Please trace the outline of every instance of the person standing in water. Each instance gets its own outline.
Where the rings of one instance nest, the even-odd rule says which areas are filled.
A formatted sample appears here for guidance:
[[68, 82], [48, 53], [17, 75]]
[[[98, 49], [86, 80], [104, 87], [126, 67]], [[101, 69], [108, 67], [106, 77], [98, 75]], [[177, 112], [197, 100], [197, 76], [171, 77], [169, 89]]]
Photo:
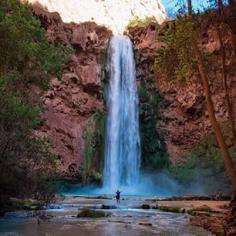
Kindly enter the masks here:
[[117, 190], [116, 193], [116, 199], [118, 205], [120, 202], [120, 197], [121, 191]]

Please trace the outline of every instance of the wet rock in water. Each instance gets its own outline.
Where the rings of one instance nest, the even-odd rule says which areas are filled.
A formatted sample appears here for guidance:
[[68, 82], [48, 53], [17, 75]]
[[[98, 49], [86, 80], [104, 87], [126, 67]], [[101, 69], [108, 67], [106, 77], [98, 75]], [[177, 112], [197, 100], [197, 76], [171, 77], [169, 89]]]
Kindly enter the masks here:
[[159, 209], [159, 206], [157, 205], [153, 206], [152, 205], [152, 209], [157, 210]]
[[103, 196], [101, 195], [102, 196], [97, 196], [96, 199], [112, 199], [112, 197]]
[[81, 217], [96, 218], [107, 217], [111, 215], [111, 213], [109, 213], [102, 211], [93, 210], [85, 208], [83, 209], [79, 212], [77, 216], [78, 218]]
[[178, 213], [184, 213], [186, 211], [184, 209], [184, 212], [183, 212], [183, 208], [177, 207], [163, 206], [159, 206], [158, 209], [162, 211], [169, 212]]
[[186, 209], [184, 208], [180, 208], [179, 211], [179, 213], [186, 213]]
[[149, 204], [144, 204], [140, 207], [143, 209], [151, 209], [151, 208]]
[[152, 226], [152, 223], [146, 222], [140, 222], [137, 224], [144, 226]]
[[106, 205], [102, 204], [101, 209], [117, 209], [117, 207], [113, 205]]

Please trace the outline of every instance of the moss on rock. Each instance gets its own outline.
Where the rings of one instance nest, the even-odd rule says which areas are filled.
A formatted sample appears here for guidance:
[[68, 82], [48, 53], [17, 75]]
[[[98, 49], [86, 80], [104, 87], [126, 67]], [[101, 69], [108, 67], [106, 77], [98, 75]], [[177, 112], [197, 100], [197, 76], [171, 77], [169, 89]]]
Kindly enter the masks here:
[[96, 218], [107, 217], [111, 215], [112, 214], [102, 211], [94, 210], [85, 208], [83, 209], [79, 212], [77, 216], [78, 218], [81, 217], [92, 218]]
[[136, 16], [131, 20], [130, 21], [126, 27], [126, 32], [129, 28], [140, 27], [145, 27], [149, 25], [151, 23], [158, 23], [156, 19], [154, 18], [156, 17], [146, 17], [145, 19], [141, 19], [137, 16]]
[[183, 213], [186, 212], [182, 209], [184, 208], [178, 207], [164, 206], [163, 206], [159, 206], [158, 209], [162, 211], [168, 212], [179, 213]]
[[157, 91], [153, 85], [153, 81], [151, 77], [150, 79], [141, 81], [139, 88], [140, 105], [140, 109], [139, 113], [140, 115], [140, 128], [142, 159], [142, 167], [145, 169], [150, 169], [157, 170], [165, 168], [169, 166], [169, 161], [163, 135], [161, 131], [157, 129], [158, 111], [158, 106], [161, 99]]
[[140, 207], [143, 209], [151, 209], [151, 208], [149, 204], [144, 204]]
[[82, 170], [83, 182], [98, 182], [98, 183], [102, 181], [103, 156], [104, 148], [105, 126], [105, 113], [103, 112], [95, 112], [90, 118], [87, 124], [87, 126], [84, 132], [84, 143], [85, 141], [84, 149], [84, 157], [83, 162], [81, 168]]

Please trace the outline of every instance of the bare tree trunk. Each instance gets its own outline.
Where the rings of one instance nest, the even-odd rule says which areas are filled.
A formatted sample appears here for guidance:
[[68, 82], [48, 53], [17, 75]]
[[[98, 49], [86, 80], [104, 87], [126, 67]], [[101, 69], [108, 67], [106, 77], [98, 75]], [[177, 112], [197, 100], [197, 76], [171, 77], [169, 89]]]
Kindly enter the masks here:
[[220, 11], [223, 9], [224, 5], [222, 0], [217, 0], [219, 12]]
[[217, 120], [215, 115], [215, 111], [213, 103], [211, 96], [211, 93], [208, 79], [206, 74], [203, 60], [202, 55], [198, 47], [197, 42], [194, 42], [193, 46], [195, 51], [198, 62], [198, 67], [204, 90], [204, 91], [206, 102], [207, 109], [208, 111], [211, 124], [214, 131], [220, 148], [221, 154], [225, 164], [226, 170], [233, 187], [234, 192], [236, 192], [236, 174], [234, 168], [234, 164], [232, 159], [230, 155], [226, 144], [224, 139], [223, 134]]
[[188, 16], [189, 14], [191, 17], [192, 13], [192, 0], [187, 0]]

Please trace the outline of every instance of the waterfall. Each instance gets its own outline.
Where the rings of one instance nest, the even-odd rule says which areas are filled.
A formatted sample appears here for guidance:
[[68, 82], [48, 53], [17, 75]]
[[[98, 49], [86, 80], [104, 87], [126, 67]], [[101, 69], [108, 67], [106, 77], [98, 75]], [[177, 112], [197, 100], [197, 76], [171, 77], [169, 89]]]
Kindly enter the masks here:
[[124, 36], [115, 36], [111, 39], [108, 51], [108, 62], [107, 66], [109, 77], [109, 83], [107, 93], [107, 116], [105, 150], [105, 157], [104, 178], [103, 183], [105, 188], [111, 191], [127, 186], [128, 187], [133, 185], [138, 182], [139, 178], [140, 158], [140, 142], [139, 129], [138, 98], [136, 80], [136, 72], [134, 56], [132, 44], [129, 38]]

